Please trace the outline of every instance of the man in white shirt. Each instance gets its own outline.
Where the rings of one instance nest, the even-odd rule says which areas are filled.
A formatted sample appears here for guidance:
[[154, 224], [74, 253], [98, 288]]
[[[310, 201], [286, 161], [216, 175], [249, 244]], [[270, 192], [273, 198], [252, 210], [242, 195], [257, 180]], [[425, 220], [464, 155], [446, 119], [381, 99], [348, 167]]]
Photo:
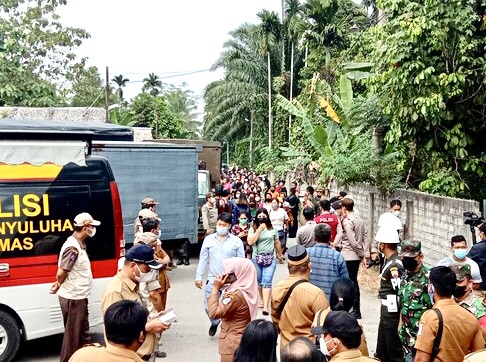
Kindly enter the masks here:
[[314, 230], [316, 223], [314, 220], [314, 210], [310, 207], [306, 207], [303, 211], [303, 215], [305, 219], [306, 223], [297, 230], [297, 236], [296, 234], [297, 243], [307, 248], [314, 246], [316, 242], [314, 238]]
[[471, 273], [473, 284], [473, 289], [479, 289], [482, 279], [479, 267], [477, 263], [473, 260], [465, 256], [469, 253], [468, 252], [467, 241], [463, 235], [456, 235], [451, 238], [451, 249], [452, 253], [450, 256], [446, 257], [438, 262], [437, 266], [450, 266], [457, 263], [462, 264], [466, 264], [470, 265], [471, 269]]

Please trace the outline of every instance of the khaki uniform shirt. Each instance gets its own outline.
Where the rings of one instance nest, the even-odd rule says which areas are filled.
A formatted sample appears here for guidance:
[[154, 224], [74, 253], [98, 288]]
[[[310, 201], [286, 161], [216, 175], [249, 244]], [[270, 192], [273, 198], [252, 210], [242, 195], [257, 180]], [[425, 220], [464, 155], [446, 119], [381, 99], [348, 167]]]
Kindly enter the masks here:
[[216, 231], [216, 227], [218, 215], [218, 208], [215, 206], [209, 206], [206, 202], [201, 208], [201, 212], [203, 224], [203, 228], [208, 232], [209, 230], [211, 233]]
[[319, 288], [308, 282], [302, 283], [295, 287], [286, 304], [281, 314], [277, 311], [287, 292], [293, 284], [303, 278], [291, 275], [289, 277], [281, 281], [273, 288], [271, 301], [272, 311], [272, 321], [279, 331], [281, 339], [280, 348], [283, 349], [288, 342], [299, 336], [312, 338], [311, 326], [317, 312], [322, 309], [326, 309], [329, 305], [328, 301], [324, 292]]
[[379, 361], [378, 359], [374, 358], [367, 357], [362, 355], [360, 351], [356, 349], [352, 349], [354, 350], [349, 350], [338, 353], [333, 357], [332, 356], [331, 361], [351, 361], [358, 362]]
[[[443, 318], [443, 332], [441, 342], [439, 346], [440, 350], [434, 362], [462, 362], [464, 357], [467, 353], [476, 351], [484, 348], [484, 342], [478, 321], [473, 314], [458, 305], [451, 299], [437, 301], [433, 306], [441, 311]], [[427, 353], [431, 353], [438, 328], [438, 320], [437, 313], [432, 310], [428, 310], [423, 315], [420, 320], [415, 347], [416, 349]]]
[[221, 331], [219, 335], [219, 353], [222, 355], [229, 355], [233, 356], [239, 345], [245, 328], [251, 320], [249, 308], [247, 303], [241, 291], [237, 291], [223, 294], [220, 301], [218, 294], [211, 293], [210, 297], [208, 299], [208, 313], [211, 318], [219, 318], [222, 320], [221, 325]]
[[462, 362], [482, 362], [486, 361], [486, 349], [483, 350], [471, 353], [465, 356], [464, 361]]
[[[129, 300], [136, 301], [145, 306], [143, 302], [138, 290], [138, 284], [130, 279], [120, 270], [109, 282], [104, 291], [101, 302], [102, 313], [104, 314], [109, 306], [118, 301], [123, 300]], [[151, 333], [146, 335], [146, 338], [142, 346], [138, 349], [137, 354], [142, 357], [150, 355], [155, 351], [156, 343], [156, 338], [155, 334]]]
[[134, 352], [130, 350], [116, 346], [107, 343], [106, 348], [98, 344], [94, 345], [90, 345], [82, 348], [75, 352], [69, 360], [69, 362], [143, 362], [143, 360]]
[[342, 233], [340, 230], [337, 234], [334, 243], [334, 247], [341, 248], [341, 253], [346, 261], [360, 260], [364, 257], [370, 257], [369, 249], [365, 240], [365, 227], [362, 219], [353, 212], [345, 217], [342, 221]]

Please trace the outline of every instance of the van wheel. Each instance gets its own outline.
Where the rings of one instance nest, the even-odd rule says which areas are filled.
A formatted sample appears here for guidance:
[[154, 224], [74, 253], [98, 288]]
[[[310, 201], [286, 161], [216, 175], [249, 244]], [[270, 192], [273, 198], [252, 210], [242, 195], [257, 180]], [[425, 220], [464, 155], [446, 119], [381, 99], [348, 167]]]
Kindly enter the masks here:
[[16, 354], [19, 348], [21, 339], [21, 335], [19, 327], [16, 320], [9, 314], [3, 311], [0, 311], [0, 362], [5, 362], [12, 361]]

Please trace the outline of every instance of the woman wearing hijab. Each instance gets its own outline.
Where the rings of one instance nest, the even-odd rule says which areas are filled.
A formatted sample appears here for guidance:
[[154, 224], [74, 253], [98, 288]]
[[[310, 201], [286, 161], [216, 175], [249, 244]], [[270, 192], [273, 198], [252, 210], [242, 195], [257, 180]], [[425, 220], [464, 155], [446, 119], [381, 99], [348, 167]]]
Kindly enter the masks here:
[[[258, 310], [258, 292], [256, 272], [254, 265], [250, 259], [235, 257], [231, 258], [223, 259], [224, 274], [216, 277], [213, 284], [212, 292], [208, 300], [208, 310], [210, 318], [221, 319], [221, 330], [219, 338], [219, 352], [221, 356], [221, 362], [232, 362], [234, 359], [234, 354], [240, 343], [244, 330], [249, 322], [256, 318]], [[220, 300], [219, 293], [222, 288], [223, 292]]]

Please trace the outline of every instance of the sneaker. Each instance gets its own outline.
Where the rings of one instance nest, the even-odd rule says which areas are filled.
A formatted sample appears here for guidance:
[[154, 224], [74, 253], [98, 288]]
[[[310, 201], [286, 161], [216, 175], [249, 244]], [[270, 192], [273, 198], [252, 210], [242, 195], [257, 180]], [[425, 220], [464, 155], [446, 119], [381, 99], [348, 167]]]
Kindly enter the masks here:
[[190, 262], [188, 258], [187, 257], [184, 261], [184, 265], [186, 266], [190, 265]]
[[183, 265], [184, 264], [184, 260], [183, 259], [179, 259], [177, 263], [177, 265]]
[[209, 329], [209, 333], [208, 331], [209, 336], [211, 336], [211, 337], [215, 335], [218, 327], [217, 323], [215, 326], [213, 323]]

